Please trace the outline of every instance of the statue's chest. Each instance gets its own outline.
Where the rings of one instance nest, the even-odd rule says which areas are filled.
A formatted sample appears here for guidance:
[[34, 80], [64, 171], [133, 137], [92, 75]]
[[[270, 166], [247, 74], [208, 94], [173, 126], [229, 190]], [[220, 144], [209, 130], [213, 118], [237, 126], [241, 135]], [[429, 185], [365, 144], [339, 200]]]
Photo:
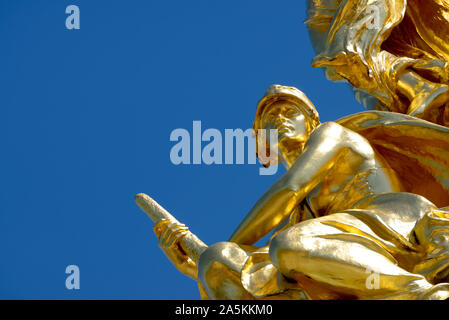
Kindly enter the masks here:
[[340, 176], [333, 174], [330, 175], [315, 187], [308, 195], [306, 199], [312, 211], [316, 217], [338, 212], [349, 209], [358, 201], [374, 193], [373, 192], [369, 182], [369, 176], [372, 172], [370, 169], [351, 176]]

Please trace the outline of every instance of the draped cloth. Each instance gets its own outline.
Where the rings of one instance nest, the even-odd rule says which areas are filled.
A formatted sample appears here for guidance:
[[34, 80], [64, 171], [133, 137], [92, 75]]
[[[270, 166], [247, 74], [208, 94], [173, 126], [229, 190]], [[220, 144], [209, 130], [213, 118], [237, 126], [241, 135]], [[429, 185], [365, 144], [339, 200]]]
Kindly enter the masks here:
[[445, 84], [449, 84], [449, 34], [448, 29], [449, 21], [449, 0], [308, 0], [308, 10], [306, 23], [309, 29], [312, 43], [318, 55], [311, 64], [316, 67], [324, 67], [328, 78], [335, 81], [346, 80], [355, 88], [356, 96], [360, 102], [369, 108], [405, 113], [408, 107], [408, 102], [398, 95], [397, 85], [399, 77], [408, 69], [414, 71], [428, 80]]
[[[367, 111], [339, 119], [337, 123], [365, 137], [393, 169], [397, 173], [405, 192], [374, 195], [358, 202], [352, 208], [339, 212], [331, 212], [327, 215], [304, 221], [298, 221], [298, 214], [292, 214], [288, 223], [280, 232], [284, 232], [294, 228], [298, 229], [298, 240], [303, 236], [311, 239], [333, 243], [338, 247], [338, 241], [350, 241], [352, 247], [344, 247], [348, 252], [357, 247], [379, 255], [400, 268], [401, 272], [394, 274], [390, 271], [384, 272], [381, 266], [378, 271], [383, 282], [389, 289], [381, 292], [366, 290], [363, 283], [353, 298], [382, 299], [418, 299], [425, 298], [419, 290], [411, 284], [419, 280], [434, 284], [449, 281], [449, 210], [440, 208], [449, 206], [449, 129], [432, 123], [402, 114], [378, 111]], [[295, 290], [303, 292], [308, 298], [319, 299], [329, 299], [342, 298], [338, 289], [313, 280], [319, 278], [319, 271], [304, 275], [303, 281], [293, 282], [286, 279], [276, 266], [270, 261], [269, 244], [250, 253], [241, 275], [242, 284], [249, 293], [258, 298], [267, 298]], [[364, 255], [359, 255], [354, 263], [363, 265]]]

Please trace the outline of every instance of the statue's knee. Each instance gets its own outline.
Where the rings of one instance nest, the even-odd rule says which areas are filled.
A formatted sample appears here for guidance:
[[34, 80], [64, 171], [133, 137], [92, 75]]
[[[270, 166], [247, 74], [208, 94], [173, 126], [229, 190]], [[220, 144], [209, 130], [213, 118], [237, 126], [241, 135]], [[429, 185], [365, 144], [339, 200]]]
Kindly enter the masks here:
[[284, 249], [289, 241], [290, 236], [289, 236], [287, 230], [280, 233], [273, 238], [270, 243], [269, 252], [270, 258], [273, 264], [279, 267], [279, 264], [278, 253]]
[[288, 256], [290, 262], [292, 258], [295, 260], [300, 259], [300, 257], [306, 255], [306, 246], [304, 242], [308, 237], [302, 234], [299, 226], [295, 226], [280, 233], [271, 240], [269, 251], [270, 258], [273, 264], [282, 270], [286, 267], [284, 261], [286, 256]]
[[235, 243], [231, 242], [219, 242], [208, 247], [201, 255], [199, 260], [198, 269], [198, 275], [199, 279], [204, 279], [207, 272], [215, 265], [217, 265], [213, 263], [218, 262], [233, 271], [240, 272], [245, 262], [248, 257], [247, 253], [242, 249]]
[[226, 300], [230, 299], [237, 300], [245, 300], [254, 298], [245, 289], [241, 282], [241, 271], [248, 258], [247, 252], [239, 247], [236, 243], [228, 242], [220, 242], [209, 247], [200, 257], [198, 268], [198, 278], [210, 299]]

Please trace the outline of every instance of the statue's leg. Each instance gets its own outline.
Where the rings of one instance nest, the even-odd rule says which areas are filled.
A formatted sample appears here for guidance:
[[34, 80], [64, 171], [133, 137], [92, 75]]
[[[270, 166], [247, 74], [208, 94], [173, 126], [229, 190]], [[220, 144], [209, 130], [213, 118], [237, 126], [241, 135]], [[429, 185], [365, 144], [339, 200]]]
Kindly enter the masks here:
[[243, 287], [241, 281], [241, 271], [248, 257], [248, 252], [244, 250], [239, 246], [232, 242], [221, 242], [210, 246], [201, 254], [198, 269], [198, 278], [210, 299], [227, 300], [240, 300], [255, 299]]
[[438, 209], [432, 210], [422, 217], [420, 221], [416, 225], [414, 229], [414, 236], [417, 242], [426, 252], [425, 258], [414, 267], [414, 272], [421, 274], [427, 278], [429, 282], [434, 283], [449, 282], [449, 207]]
[[315, 281], [321, 286], [328, 287], [337, 292], [341, 293], [342, 297], [348, 296], [361, 299], [414, 299], [439, 298], [449, 296], [449, 289], [436, 287], [431, 284], [421, 275], [411, 273], [398, 266], [396, 261], [383, 245], [381, 241], [376, 241], [376, 235], [362, 221], [348, 214], [339, 213], [328, 216], [302, 222], [282, 232], [273, 239], [270, 246], [270, 256], [272, 261], [279, 269], [283, 275], [300, 283], [304, 276]]
[[384, 50], [381, 51], [374, 65], [375, 73], [380, 75], [381, 82], [384, 83], [391, 93], [395, 102], [393, 106], [388, 105], [390, 111], [400, 112], [433, 122], [444, 125], [444, 107], [449, 101], [448, 73], [449, 69], [449, 64], [445, 61], [435, 56], [431, 49], [422, 45], [423, 48], [418, 48], [418, 44], [423, 42], [419, 35], [414, 31], [415, 27], [408, 16], [392, 33], [382, 47]]
[[449, 86], [442, 84], [437, 84], [425, 79], [413, 71], [409, 71], [400, 76], [398, 83], [398, 85], [400, 92], [407, 96], [411, 103], [406, 113], [413, 116], [444, 125], [444, 121], [439, 120], [441, 111], [439, 108], [444, 106], [449, 103]]
[[[445, 111], [439, 109], [445, 106], [449, 101], [449, 86], [443, 83], [434, 82], [420, 75], [414, 70], [415, 66], [422, 67], [423, 71], [426, 66], [435, 73], [444, 69], [444, 65], [438, 65], [438, 61], [434, 60], [433, 64], [430, 62], [426, 64], [421, 60], [417, 60], [405, 57], [400, 57], [393, 54], [386, 50], [382, 50], [372, 64], [374, 74], [378, 75], [378, 80], [388, 94], [387, 96], [379, 98], [390, 111], [402, 113], [410, 115], [443, 125], [443, 116], [439, 114]], [[375, 90], [371, 93], [375, 95]]]

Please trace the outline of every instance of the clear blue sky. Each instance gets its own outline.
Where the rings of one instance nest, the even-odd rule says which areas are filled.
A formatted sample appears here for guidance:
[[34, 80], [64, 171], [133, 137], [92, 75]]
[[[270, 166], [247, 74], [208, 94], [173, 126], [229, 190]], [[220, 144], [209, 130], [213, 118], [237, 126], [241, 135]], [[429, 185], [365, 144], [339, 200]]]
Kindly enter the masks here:
[[[144, 192], [152, 196], [208, 244], [226, 240], [259, 197], [284, 172], [282, 168], [276, 176], [258, 176], [258, 165], [200, 166], [175, 166], [170, 161], [169, 152], [174, 143], [169, 141], [170, 132], [178, 127], [191, 130], [192, 120], [201, 120], [204, 128], [226, 129], [249, 128], [252, 124], [257, 102], [269, 85], [276, 83], [295, 86], [303, 90], [316, 105], [323, 121], [334, 120], [348, 114], [363, 111], [346, 85], [328, 82], [321, 69], [311, 69], [310, 62], [314, 56], [304, 24], [305, 0], [227, 0], [162, 1], [144, 0], [72, 0], [0, 0], [0, 147], [0, 298], [17, 299], [199, 299], [196, 283], [177, 272], [158, 248], [151, 221], [133, 203], [135, 193]], [[65, 288], [65, 267], [72, 264], [79, 265], [81, 273], [81, 290], [71, 292]], [[81, 11], [81, 30], [65, 29], [65, 7], [71, 4], [78, 5]]]

